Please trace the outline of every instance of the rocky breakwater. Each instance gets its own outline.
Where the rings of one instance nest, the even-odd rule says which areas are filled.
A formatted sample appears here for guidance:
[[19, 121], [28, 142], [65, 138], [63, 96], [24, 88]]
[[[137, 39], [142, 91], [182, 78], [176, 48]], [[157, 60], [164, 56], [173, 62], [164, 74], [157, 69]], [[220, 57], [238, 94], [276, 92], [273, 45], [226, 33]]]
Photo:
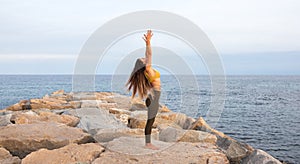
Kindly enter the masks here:
[[18, 103], [8, 107], [0, 111], [0, 163], [20, 163], [24, 164], [57, 163], [91, 163], [95, 164], [100, 163], [198, 163], [202, 164], [225, 163], [259, 163], [261, 164], [280, 163], [280, 162], [262, 150], [252, 148], [251, 146], [237, 141], [230, 137], [212, 128], [206, 123], [202, 117], [196, 119], [185, 115], [185, 114], [173, 112], [165, 106], [161, 105], [153, 127], [152, 136], [153, 143], [159, 147], [159, 150], [144, 149], [144, 128], [146, 123], [147, 109], [143, 101], [136, 99], [132, 100], [128, 97], [114, 93], [104, 92], [95, 92], [65, 93], [62, 89], [44, 97], [39, 99], [22, 100]]

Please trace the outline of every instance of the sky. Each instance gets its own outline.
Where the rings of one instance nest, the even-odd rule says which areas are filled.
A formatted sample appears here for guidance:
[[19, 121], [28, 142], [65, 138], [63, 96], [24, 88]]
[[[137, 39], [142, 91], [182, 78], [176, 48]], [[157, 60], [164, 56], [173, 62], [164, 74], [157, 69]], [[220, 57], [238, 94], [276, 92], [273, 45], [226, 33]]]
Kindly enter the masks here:
[[[210, 39], [220, 56], [226, 75], [300, 75], [300, 21], [298, 21], [300, 13], [300, 1], [294, 0], [205, 0], [191, 0], [187, 1], [177, 0], [155, 0], [151, 1], [131, 0], [90, 1], [76, 0], [28, 0], [24, 1], [16, 0], [0, 0], [0, 74], [73, 74], [76, 61], [81, 49], [90, 36], [105, 23], [119, 16], [136, 11], [151, 10], [157, 10], [170, 12], [182, 16], [196, 24]], [[111, 74], [115, 73], [121, 58], [125, 49], [129, 52], [143, 47], [142, 33], [135, 33], [120, 40], [110, 48], [95, 73], [100, 74]], [[205, 68], [205, 62], [186, 44], [175, 38], [154, 30], [153, 46], [164, 46], [171, 50], [177, 49], [176, 53], [198, 74], [207, 74], [208, 72]], [[155, 54], [154, 58], [159, 59], [159, 55]], [[134, 64], [127, 64], [129, 69]]]

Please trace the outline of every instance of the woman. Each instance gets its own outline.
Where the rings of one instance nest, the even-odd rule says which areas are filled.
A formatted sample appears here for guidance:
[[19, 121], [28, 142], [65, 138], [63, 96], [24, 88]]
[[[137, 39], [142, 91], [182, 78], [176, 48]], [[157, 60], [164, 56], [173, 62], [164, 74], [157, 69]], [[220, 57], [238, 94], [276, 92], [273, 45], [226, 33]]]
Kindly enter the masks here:
[[[148, 109], [148, 117], [145, 129], [145, 147], [151, 149], [155, 150], [160, 149], [151, 143], [151, 134], [152, 126], [155, 120], [155, 118], [159, 108], [159, 100], [161, 91], [160, 90], [160, 73], [151, 67], [152, 60], [151, 39], [153, 35], [152, 31], [148, 30], [146, 34], [145, 33], [143, 38], [146, 44], [145, 58], [140, 58], [136, 60], [135, 66], [126, 85], [129, 91], [133, 89], [132, 99], [138, 92], [139, 97], [143, 99], [143, 98], [147, 97], [146, 101], [146, 105]], [[150, 94], [147, 93], [150, 92]]]

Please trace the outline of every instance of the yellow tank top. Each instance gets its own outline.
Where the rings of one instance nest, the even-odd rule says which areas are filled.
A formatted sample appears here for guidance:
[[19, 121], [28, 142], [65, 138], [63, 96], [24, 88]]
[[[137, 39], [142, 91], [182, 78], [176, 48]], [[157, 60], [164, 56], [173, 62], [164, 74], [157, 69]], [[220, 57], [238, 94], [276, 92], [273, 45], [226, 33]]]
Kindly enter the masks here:
[[153, 69], [155, 73], [154, 76], [149, 76], [148, 72], [146, 70], [144, 71], [144, 75], [145, 75], [149, 82], [153, 82], [155, 79], [160, 78], [160, 74], [157, 70]]

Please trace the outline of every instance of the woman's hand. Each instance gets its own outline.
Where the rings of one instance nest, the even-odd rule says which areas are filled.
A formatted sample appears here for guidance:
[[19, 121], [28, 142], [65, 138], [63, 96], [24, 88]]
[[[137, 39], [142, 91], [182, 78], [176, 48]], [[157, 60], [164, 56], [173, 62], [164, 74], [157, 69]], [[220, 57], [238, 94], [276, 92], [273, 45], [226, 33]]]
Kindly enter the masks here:
[[152, 31], [151, 30], [147, 30], [147, 31], [146, 35], [145, 33], [143, 39], [146, 43], [146, 45], [150, 45], [151, 39], [153, 35]]

